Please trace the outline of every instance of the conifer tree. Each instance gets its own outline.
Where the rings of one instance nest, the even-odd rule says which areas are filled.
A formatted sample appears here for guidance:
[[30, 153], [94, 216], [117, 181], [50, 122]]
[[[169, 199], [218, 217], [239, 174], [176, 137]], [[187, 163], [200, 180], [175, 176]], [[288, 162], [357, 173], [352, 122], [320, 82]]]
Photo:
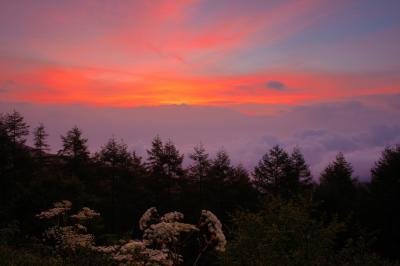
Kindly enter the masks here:
[[6, 130], [8, 136], [12, 141], [13, 145], [19, 144], [23, 144], [27, 141], [25, 137], [29, 134], [29, 125], [26, 124], [23, 117], [20, 114], [20, 113], [14, 110], [12, 114], [6, 114], [4, 121], [5, 130]]
[[215, 198], [216, 202], [214, 203], [218, 208], [218, 212], [221, 216], [225, 206], [225, 189], [228, 182], [233, 176], [233, 168], [231, 165], [231, 161], [229, 156], [225, 150], [222, 149], [217, 152], [215, 159], [214, 158], [211, 162], [210, 175], [208, 180], [207, 185], [208, 190], [212, 193], [211, 198]]
[[146, 172], [146, 168], [145, 165], [142, 160], [142, 157], [137, 155], [136, 151], [133, 151], [131, 156], [132, 160], [132, 167], [134, 172], [142, 176], [144, 176]]
[[106, 165], [110, 166], [114, 168], [118, 167], [121, 168], [127, 168], [132, 162], [132, 157], [130, 153], [126, 144], [122, 141], [119, 142], [115, 140], [114, 136], [113, 138], [109, 139], [105, 146], [103, 146], [97, 156], [100, 161]]
[[35, 147], [38, 151], [40, 156], [42, 156], [43, 153], [47, 151], [49, 151], [49, 146], [47, 142], [46, 141], [46, 137], [47, 139], [48, 135], [43, 124], [41, 122], [35, 129], [33, 133], [34, 133], [34, 145]]
[[201, 183], [201, 179], [204, 178], [209, 170], [211, 163], [209, 159], [209, 155], [202, 144], [198, 144], [200, 145], [194, 147], [194, 152], [189, 155], [189, 157], [193, 162], [189, 167], [189, 175], [194, 178]]
[[127, 146], [122, 140], [119, 142], [113, 137], [108, 141], [95, 156], [97, 160], [101, 163], [106, 166], [105, 172], [109, 172], [109, 179], [111, 182], [111, 213], [112, 217], [111, 222], [111, 227], [115, 230], [120, 220], [119, 217], [118, 212], [120, 200], [119, 201], [120, 192], [120, 188], [121, 178], [126, 171], [132, 164], [132, 158]]
[[312, 176], [309, 167], [306, 163], [303, 155], [298, 147], [296, 147], [290, 156], [290, 160], [291, 160], [294, 172], [294, 174], [298, 180], [302, 189], [308, 189], [312, 188], [313, 184]]
[[75, 125], [72, 129], [67, 132], [66, 136], [61, 136], [62, 142], [63, 142], [63, 146], [61, 150], [59, 150], [58, 154], [65, 157], [72, 166], [76, 172], [80, 166], [85, 163], [89, 160], [89, 153], [87, 145], [87, 138], [82, 137], [82, 133], [80, 129]]
[[381, 250], [387, 255], [394, 257], [400, 255], [400, 204], [400, 146], [399, 144], [395, 146], [385, 148], [379, 160], [371, 170], [372, 179], [371, 182], [371, 188], [373, 203], [372, 202], [373, 214], [368, 220], [372, 220], [375, 230], [379, 231], [378, 237], [377, 241]]
[[284, 199], [288, 199], [296, 195], [298, 191], [299, 181], [293, 168], [292, 162], [287, 152], [278, 146], [275, 146], [264, 155], [255, 168], [253, 174], [255, 187], [262, 193], [276, 196]]
[[[172, 203], [173, 197], [172, 192], [175, 187], [183, 182], [182, 178], [184, 173], [182, 165], [183, 159], [183, 155], [181, 155], [172, 141], [168, 140], [164, 146], [164, 172], [167, 179], [167, 188], [168, 204], [170, 208]], [[179, 187], [181, 193], [183, 188]]]
[[352, 175], [353, 173], [353, 169], [350, 163], [348, 163], [342, 153], [338, 153], [335, 160], [327, 166], [321, 175], [319, 187], [317, 189], [317, 197], [322, 200], [326, 210], [331, 214], [336, 213], [342, 215], [346, 215], [351, 210], [355, 196], [356, 189], [355, 184], [355, 180]]
[[164, 148], [164, 168], [165, 172], [169, 177], [174, 178], [178, 178], [182, 177], [184, 171], [182, 166], [183, 158], [184, 156], [180, 154], [180, 153], [172, 141], [173, 140], [169, 140], [165, 143]]
[[12, 142], [8, 135], [5, 121], [6, 117], [2, 114], [0, 114], [0, 166], [0, 175], [3, 180], [4, 176], [4, 173], [7, 169], [11, 167], [12, 163]]
[[146, 151], [148, 155], [147, 162], [147, 167], [149, 172], [154, 175], [161, 175], [163, 174], [164, 166], [163, 168], [164, 160], [164, 150], [163, 143], [160, 137], [158, 135], [152, 140], [151, 149]]
[[210, 170], [211, 163], [209, 159], [209, 155], [202, 144], [199, 145], [194, 147], [194, 152], [189, 155], [189, 158], [194, 161], [193, 162], [189, 167], [189, 175], [192, 180], [196, 183], [198, 183], [199, 199], [200, 207], [203, 208], [204, 192], [204, 180], [207, 176]]
[[400, 199], [400, 145], [397, 145], [393, 147], [387, 147], [382, 153], [381, 157], [375, 165], [371, 170], [372, 178], [371, 183], [371, 187], [375, 196], [381, 199], [385, 199], [390, 203], [398, 202], [397, 199]]
[[[177, 149], [173, 142], [169, 140], [164, 144], [158, 135], [153, 139], [151, 149], [147, 151], [148, 155], [147, 166], [149, 172], [156, 183], [154, 188], [157, 189], [159, 194], [163, 194], [166, 193], [166, 202], [169, 208], [171, 206], [173, 199], [172, 191], [175, 189], [177, 184], [181, 182], [184, 175], [184, 171], [182, 165], [183, 157]], [[158, 200], [162, 200], [161, 196]]]

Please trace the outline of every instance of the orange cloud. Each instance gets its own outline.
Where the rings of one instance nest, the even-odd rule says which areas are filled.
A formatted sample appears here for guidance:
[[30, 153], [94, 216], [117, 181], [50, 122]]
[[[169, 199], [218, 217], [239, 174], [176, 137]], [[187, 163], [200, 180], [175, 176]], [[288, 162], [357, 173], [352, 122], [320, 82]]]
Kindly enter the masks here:
[[[3, 98], [9, 101], [25, 101], [43, 103], [82, 103], [95, 105], [126, 106], [160, 105], [169, 104], [212, 105], [265, 104], [299, 104], [311, 102], [374, 94], [394, 93], [400, 91], [400, 78], [396, 75], [371, 75], [313, 72], [293, 72], [289, 71], [273, 72], [266, 71], [254, 74], [226, 76], [189, 76], [171, 72], [166, 75], [150, 73], [138, 73], [95, 68], [71, 68], [42, 63], [30, 68], [14, 70], [9, 63], [7, 71], [4, 62], [0, 62], [4, 71], [0, 73], [0, 80], [13, 79], [15, 83], [13, 90], [2, 92]], [[268, 81], [278, 81], [285, 85], [285, 90], [275, 90], [267, 87]]]
[[[371, 94], [399, 92], [400, 81], [396, 73], [381, 74], [323, 72], [311, 71], [306, 67], [296, 70], [296, 60], [291, 68], [287, 67], [280, 70], [271, 63], [258, 63], [263, 59], [245, 56], [255, 50], [263, 58], [267, 58], [269, 46], [295, 36], [345, 4], [329, 1], [307, 0], [281, 2], [269, 5], [257, 2], [246, 4], [235, 2], [217, 10], [204, 8], [202, 1], [138, 1], [126, 3], [87, 2], [78, 5], [63, 3], [63, 10], [57, 5], [50, 4], [43, 7], [33, 6], [35, 12], [25, 11], [20, 17], [22, 25], [29, 28], [29, 34], [21, 34], [19, 42], [14, 41], [15, 34], [9, 36], [12, 49], [7, 58], [0, 55], [0, 80], [12, 80], [7, 89], [0, 88], [0, 96], [7, 101], [27, 101], [45, 103], [82, 103], [95, 105], [132, 106], [174, 104], [208, 105], [277, 104], [298, 104]], [[279, 90], [267, 87], [267, 82], [276, 81], [284, 84], [284, 89]], [[21, 58], [14, 58], [13, 54], [19, 54]], [[278, 52], [285, 53], [288, 48]], [[235, 65], [240, 70], [233, 70]]]

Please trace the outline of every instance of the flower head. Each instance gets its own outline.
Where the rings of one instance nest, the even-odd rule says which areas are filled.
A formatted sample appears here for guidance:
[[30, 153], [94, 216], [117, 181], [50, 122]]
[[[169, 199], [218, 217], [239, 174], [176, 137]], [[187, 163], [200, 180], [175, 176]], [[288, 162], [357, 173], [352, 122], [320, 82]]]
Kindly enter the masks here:
[[78, 214], [71, 215], [71, 219], [72, 218], [79, 220], [85, 220], [92, 219], [92, 218], [100, 216], [101, 215], [97, 212], [87, 207], [83, 207], [82, 210], [77, 213]]
[[167, 222], [169, 223], [174, 222], [178, 222], [183, 220], [184, 219], [184, 215], [182, 213], [178, 212], [174, 211], [176, 212], [170, 212], [165, 214], [161, 217], [161, 221], [163, 222]]
[[71, 202], [67, 200], [64, 200], [60, 202], [54, 202], [53, 205], [54, 207], [49, 209], [45, 211], [43, 211], [36, 215], [37, 218], [42, 219], [50, 219], [64, 214], [71, 209], [72, 204]]
[[146, 229], [152, 224], [157, 223], [159, 220], [158, 212], [156, 208], [154, 207], [150, 207], [152, 208], [147, 209], [145, 213], [142, 216], [139, 221], [139, 226], [140, 230], [144, 231]]
[[226, 243], [226, 239], [224, 234], [222, 230], [222, 225], [218, 218], [210, 211], [206, 210], [202, 210], [199, 227], [204, 228], [208, 231], [210, 236], [210, 240], [216, 241], [215, 242], [215, 250], [220, 252], [224, 252], [225, 250]]

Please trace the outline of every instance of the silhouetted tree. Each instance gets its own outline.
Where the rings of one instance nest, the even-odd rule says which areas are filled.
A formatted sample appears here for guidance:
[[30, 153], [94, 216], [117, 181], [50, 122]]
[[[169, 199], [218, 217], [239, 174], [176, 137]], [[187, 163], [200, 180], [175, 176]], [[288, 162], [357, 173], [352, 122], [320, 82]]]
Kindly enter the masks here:
[[352, 177], [353, 171], [351, 164], [346, 161], [343, 154], [339, 153], [334, 161], [328, 165], [321, 175], [319, 185], [316, 192], [317, 198], [323, 201], [324, 209], [330, 214], [334, 214], [347, 215], [352, 208], [356, 194], [355, 179]]
[[204, 180], [207, 176], [208, 172], [209, 174], [211, 164], [209, 159], [208, 158], [209, 156], [204, 147], [201, 143], [200, 145], [194, 147], [194, 152], [189, 155], [189, 158], [194, 161], [193, 162], [189, 167], [189, 171], [188, 175], [192, 180], [193, 181], [198, 184], [199, 200], [199, 204], [200, 208], [203, 208], [204, 188]]
[[142, 160], [142, 157], [137, 155], [137, 154], [134, 150], [131, 155], [132, 167], [133, 171], [137, 174], [141, 175], [141, 176], [145, 175], [146, 171], [146, 169], [145, 165]]
[[89, 159], [89, 153], [87, 145], [87, 139], [82, 137], [82, 133], [80, 129], [75, 125], [72, 129], [67, 132], [66, 136], [61, 136], [63, 144], [63, 148], [57, 153], [67, 159], [68, 163], [70, 163], [74, 171], [78, 171], [81, 166], [86, 163]]
[[122, 141], [118, 142], [114, 139], [116, 138], [110, 138], [106, 145], [102, 147], [100, 151], [96, 156], [100, 161], [106, 165], [116, 168], [117, 167], [121, 168], [125, 168], [129, 166], [132, 162], [132, 157], [129, 151], [127, 145]]
[[26, 137], [29, 133], [29, 126], [24, 122], [24, 118], [16, 111], [13, 111], [10, 115], [9, 113], [0, 116], [0, 202], [0, 219], [2, 222], [8, 219], [15, 219], [25, 215], [25, 213], [14, 211], [22, 206], [21, 202], [26, 199], [25, 194], [29, 190], [26, 186], [32, 181], [33, 165], [28, 147], [24, 145], [26, 141]]
[[298, 147], [295, 147], [290, 157], [290, 158], [294, 172], [295, 177], [297, 178], [300, 184], [300, 188], [304, 191], [305, 190], [309, 190], [312, 188], [313, 184], [312, 176], [309, 167], [306, 163], [303, 155]]
[[153, 175], [163, 175], [164, 171], [164, 166], [163, 168], [164, 160], [164, 150], [163, 143], [160, 137], [157, 135], [152, 141], [151, 145], [151, 149], [146, 151], [148, 155], [147, 162], [147, 167], [149, 172]]
[[164, 148], [164, 167], [166, 174], [172, 178], [178, 178], [182, 177], [184, 171], [183, 170], [182, 164], [184, 156], [180, 154], [180, 153], [174, 144], [171, 140], [169, 140], [165, 143]]
[[257, 192], [252, 185], [248, 171], [240, 164], [237, 166], [232, 168], [232, 174], [225, 183], [224, 197], [226, 202], [225, 207], [226, 212], [233, 212], [236, 208], [241, 207], [248, 209], [252, 208], [256, 205], [257, 199]]
[[12, 114], [6, 114], [4, 121], [5, 130], [12, 141], [13, 145], [19, 144], [23, 144], [27, 141], [25, 137], [29, 134], [29, 125], [26, 124], [23, 117], [20, 114], [20, 113], [14, 110]]
[[392, 257], [400, 257], [400, 190], [400, 144], [392, 147], [388, 147], [383, 151], [380, 159], [371, 170], [372, 177], [371, 186], [374, 208], [373, 217], [369, 218], [375, 222], [375, 229], [380, 230], [378, 238], [378, 244], [381, 251]]
[[211, 162], [210, 173], [207, 179], [207, 186], [208, 192], [212, 194], [207, 196], [211, 199], [215, 199], [216, 202], [211, 202], [212, 205], [217, 207], [217, 211], [219, 215], [222, 215], [224, 209], [225, 201], [225, 186], [228, 181], [233, 175], [233, 169], [231, 165], [231, 161], [229, 156], [225, 150], [221, 148], [217, 153], [215, 157]]
[[3, 177], [7, 169], [9, 169], [12, 165], [12, 142], [10, 138], [7, 133], [7, 128], [5, 122], [5, 118], [6, 117], [1, 114], [0, 115], [0, 166], [0, 176]]
[[[182, 185], [183, 180], [182, 179], [184, 172], [182, 165], [183, 159], [184, 156], [180, 154], [173, 142], [169, 139], [164, 146], [164, 165], [163, 163], [165, 173], [167, 178], [167, 188], [168, 202], [170, 206], [173, 199], [172, 197], [173, 189], [175, 193], [181, 193]], [[176, 191], [177, 188], [181, 191]]]
[[278, 146], [275, 146], [264, 155], [254, 170], [253, 174], [255, 187], [263, 194], [270, 194], [285, 199], [289, 199], [297, 194], [299, 187], [299, 178], [293, 167], [292, 162], [287, 152]]
[[166, 201], [168, 208], [170, 208], [173, 200], [173, 190], [177, 193], [178, 184], [184, 180], [181, 180], [184, 174], [184, 171], [182, 165], [183, 159], [183, 155], [181, 155], [171, 140], [168, 140], [163, 146], [163, 143], [159, 136], [156, 136], [153, 140], [151, 149], [147, 151], [148, 155], [147, 165], [149, 173], [157, 184], [155, 187], [162, 195], [166, 188]]
[[158, 134], [152, 141], [151, 147], [147, 152], [148, 155], [146, 163], [146, 168], [149, 174], [149, 177], [147, 181], [147, 189], [153, 193], [154, 203], [158, 206], [162, 206], [164, 202], [164, 189], [166, 185], [164, 175], [164, 169], [163, 165], [164, 161], [164, 150], [163, 152], [164, 147], [161, 139]]
[[48, 142], [47, 144], [46, 139], [48, 136], [48, 135], [43, 124], [41, 122], [35, 129], [33, 133], [34, 135], [34, 145], [38, 152], [39, 152], [39, 156], [42, 156], [44, 152], [51, 150], [49, 148]]
[[120, 203], [118, 199], [121, 193], [120, 194], [119, 188], [121, 187], [121, 183], [125, 183], [120, 180], [123, 176], [127, 175], [127, 170], [132, 164], [132, 158], [131, 154], [128, 150], [127, 145], [121, 140], [119, 143], [114, 137], [108, 140], [108, 141], [95, 156], [96, 159], [108, 169], [104, 169], [108, 176], [109, 180], [111, 180], [111, 208], [110, 212], [112, 215], [111, 222], [111, 226], [114, 232], [120, 219], [118, 213]]
[[12, 154], [13, 148], [12, 142], [7, 133], [7, 130], [5, 122], [5, 117], [0, 113], [0, 198], [1, 202], [0, 211], [0, 218], [4, 218], [6, 215], [6, 211], [2, 209], [4, 209], [10, 199], [9, 198], [10, 182], [13, 181], [9, 175], [8, 175], [13, 165], [13, 158]]

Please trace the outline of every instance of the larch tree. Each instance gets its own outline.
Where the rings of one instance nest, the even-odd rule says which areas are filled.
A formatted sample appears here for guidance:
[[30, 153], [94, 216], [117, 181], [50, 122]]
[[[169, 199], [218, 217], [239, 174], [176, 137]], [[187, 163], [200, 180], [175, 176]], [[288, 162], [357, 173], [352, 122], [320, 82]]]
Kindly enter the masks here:
[[295, 177], [297, 178], [300, 185], [300, 188], [302, 191], [311, 189], [313, 185], [313, 180], [309, 167], [306, 163], [303, 155], [298, 147], [295, 147], [293, 151], [290, 156], [290, 158], [294, 172]]
[[110, 139], [109, 139], [107, 143], [102, 147], [100, 151], [97, 155], [98, 159], [107, 166], [123, 168], [127, 168], [132, 162], [132, 156], [130, 152], [128, 150], [128, 146], [121, 140], [119, 143], [114, 137]]
[[371, 184], [372, 200], [373, 199], [372, 205], [374, 215], [369, 219], [373, 221], [374, 230], [379, 231], [377, 238], [379, 245], [384, 253], [389, 256], [394, 257], [400, 253], [400, 229], [398, 225], [400, 225], [400, 150], [400, 146], [399, 144], [395, 146], [385, 148], [380, 158], [372, 169], [371, 172], [372, 177]]
[[132, 158], [131, 154], [128, 150], [128, 147], [122, 140], [118, 142], [113, 136], [105, 145], [101, 147], [100, 151], [94, 156], [100, 163], [106, 167], [105, 172], [109, 173], [108, 180], [111, 181], [111, 212], [112, 216], [111, 223], [111, 227], [115, 230], [120, 220], [117, 214], [118, 207], [120, 201], [119, 198], [120, 191], [119, 189], [122, 176], [126, 173], [126, 171], [132, 164]]
[[255, 187], [263, 194], [271, 195], [285, 199], [289, 199], [298, 193], [299, 181], [295, 173], [290, 156], [285, 150], [278, 146], [275, 146], [264, 155], [255, 168], [253, 174]]
[[224, 149], [220, 149], [217, 153], [215, 157], [211, 162], [210, 173], [209, 178], [207, 178], [207, 188], [211, 195], [210, 194], [211, 199], [215, 198], [216, 202], [214, 203], [218, 208], [218, 213], [221, 215], [223, 211], [226, 204], [225, 191], [226, 185], [233, 176], [233, 169], [230, 158], [228, 154]]
[[11, 114], [6, 114], [4, 121], [5, 131], [6, 129], [7, 134], [12, 141], [14, 145], [18, 144], [23, 145], [26, 141], [26, 137], [29, 133], [29, 125], [27, 125], [20, 113], [14, 110]]
[[45, 129], [44, 125], [41, 122], [34, 130], [33, 135], [34, 133], [34, 145], [38, 152], [39, 152], [39, 156], [42, 156], [44, 152], [49, 151], [49, 146], [46, 140], [47, 137], [49, 136]]
[[189, 167], [189, 175], [192, 180], [196, 183], [198, 183], [199, 195], [199, 206], [203, 209], [204, 191], [204, 180], [207, 176], [210, 170], [211, 163], [209, 159], [209, 155], [202, 144], [198, 144], [200, 145], [194, 147], [194, 151], [188, 156], [193, 162]]
[[5, 122], [6, 116], [2, 114], [0, 114], [0, 165], [0, 176], [2, 177], [4, 176], [4, 172], [12, 166], [12, 152], [13, 148], [12, 146], [12, 142], [9, 136], [8, 135], [6, 124]]
[[153, 175], [162, 175], [164, 171], [163, 165], [164, 163], [164, 150], [163, 143], [160, 137], [157, 135], [152, 141], [150, 150], [147, 150], [148, 157], [147, 159], [147, 163], [146, 163], [148, 171]]
[[355, 184], [356, 180], [353, 177], [353, 169], [351, 164], [347, 161], [342, 153], [338, 153], [334, 161], [332, 162], [325, 168], [320, 177], [320, 183], [317, 189], [316, 194], [318, 199], [322, 200], [323, 205], [328, 213], [331, 214], [347, 215], [351, 209], [354, 203], [356, 188]]
[[[181, 184], [183, 182], [182, 177], [184, 176], [184, 172], [182, 164], [184, 156], [180, 154], [180, 153], [172, 141], [168, 140], [164, 145], [164, 172], [167, 179], [167, 188], [168, 204], [171, 205], [173, 199], [172, 197], [173, 191], [177, 184]], [[182, 189], [181, 187], [178, 188]]]
[[63, 145], [62, 149], [58, 153], [59, 155], [65, 157], [72, 166], [75, 171], [79, 170], [80, 166], [86, 163], [89, 159], [89, 155], [90, 155], [87, 144], [88, 139], [84, 138], [80, 129], [76, 126], [69, 130], [65, 136], [61, 136], [62, 141]]

